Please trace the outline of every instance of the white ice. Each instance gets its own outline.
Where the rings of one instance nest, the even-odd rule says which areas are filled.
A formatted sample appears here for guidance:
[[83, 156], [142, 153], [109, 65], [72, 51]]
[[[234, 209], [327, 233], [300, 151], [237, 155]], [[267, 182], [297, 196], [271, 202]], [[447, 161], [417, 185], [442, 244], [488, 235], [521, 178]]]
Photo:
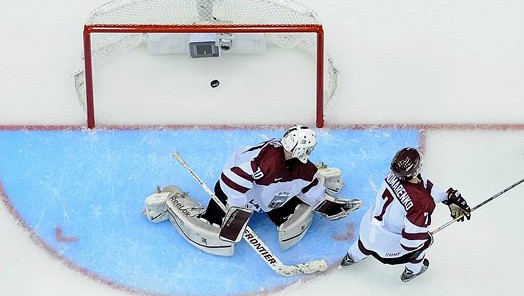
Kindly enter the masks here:
[[[461, 190], [471, 205], [475, 205], [524, 177], [524, 117], [523, 113], [524, 85], [521, 80], [524, 75], [524, 2], [516, 0], [497, 1], [493, 0], [433, 1], [422, 0], [386, 1], [301, 0], [300, 2], [316, 11], [323, 21], [326, 34], [326, 46], [341, 72], [334, 104], [327, 117], [327, 125], [395, 123], [432, 125], [426, 132], [425, 155], [425, 173], [443, 186], [453, 186]], [[521, 229], [524, 224], [524, 186], [513, 189], [473, 213], [473, 221], [452, 225], [436, 235], [434, 244], [428, 253], [431, 265], [427, 273], [410, 283], [402, 283], [398, 278], [403, 268], [398, 266], [384, 266], [371, 258], [351, 268], [328, 273], [280, 292], [284, 295], [443, 295], [522, 295], [524, 284], [522, 278], [524, 235]], [[83, 22], [91, 10], [106, 1], [24, 1], [4, 0], [0, 5], [0, 25], [5, 29], [1, 37], [0, 57], [2, 89], [0, 100], [0, 125], [83, 124], [85, 115], [73, 95], [71, 75], [78, 63], [82, 47]], [[130, 295], [76, 273], [37, 246], [15, 222], [5, 207], [0, 206], [0, 295]], [[439, 207], [433, 220], [445, 223], [449, 219], [447, 209]], [[505, 124], [503, 128], [471, 128], [473, 124]], [[217, 121], [230, 122], [211, 111], [206, 117], [218, 116]], [[266, 120], [269, 114], [250, 114]], [[471, 124], [436, 127], [436, 124]]]

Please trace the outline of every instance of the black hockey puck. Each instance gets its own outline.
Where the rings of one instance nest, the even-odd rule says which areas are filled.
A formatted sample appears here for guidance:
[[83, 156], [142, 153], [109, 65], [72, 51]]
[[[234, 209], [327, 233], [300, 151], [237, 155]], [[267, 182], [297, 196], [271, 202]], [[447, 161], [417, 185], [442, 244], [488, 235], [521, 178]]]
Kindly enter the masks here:
[[213, 88], [215, 88], [219, 86], [220, 82], [217, 80], [213, 80], [210, 82], [210, 86]]

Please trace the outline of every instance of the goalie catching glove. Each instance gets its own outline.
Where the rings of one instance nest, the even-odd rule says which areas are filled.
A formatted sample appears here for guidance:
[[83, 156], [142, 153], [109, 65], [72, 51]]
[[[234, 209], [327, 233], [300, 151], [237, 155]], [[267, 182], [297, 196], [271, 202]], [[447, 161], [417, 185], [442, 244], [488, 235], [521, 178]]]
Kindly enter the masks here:
[[322, 201], [315, 207], [315, 211], [319, 212], [323, 216], [329, 220], [335, 220], [343, 218], [347, 216], [354, 211], [360, 208], [361, 204], [361, 201], [357, 199], [344, 199], [330, 196], [326, 194], [326, 198]]
[[458, 221], [464, 221], [464, 216], [469, 220], [471, 217], [471, 210], [466, 201], [462, 196], [459, 191], [452, 189], [454, 188], [450, 188], [446, 191], [447, 195], [447, 199], [443, 203], [449, 207], [451, 216], [454, 219], [461, 217]]

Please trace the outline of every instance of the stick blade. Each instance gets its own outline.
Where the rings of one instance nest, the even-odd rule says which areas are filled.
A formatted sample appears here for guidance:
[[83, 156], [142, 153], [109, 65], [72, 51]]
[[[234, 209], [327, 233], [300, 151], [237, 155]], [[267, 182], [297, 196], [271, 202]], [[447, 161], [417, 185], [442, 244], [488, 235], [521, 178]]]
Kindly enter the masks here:
[[328, 266], [327, 262], [324, 258], [319, 260], [316, 260], [308, 262], [295, 265], [285, 266], [280, 267], [276, 270], [278, 274], [284, 276], [289, 276], [301, 274], [310, 274], [327, 270]]

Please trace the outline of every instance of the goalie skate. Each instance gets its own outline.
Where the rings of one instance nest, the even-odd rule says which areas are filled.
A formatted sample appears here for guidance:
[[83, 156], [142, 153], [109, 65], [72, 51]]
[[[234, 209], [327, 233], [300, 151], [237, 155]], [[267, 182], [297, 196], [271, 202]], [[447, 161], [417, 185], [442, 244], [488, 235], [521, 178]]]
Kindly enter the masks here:
[[186, 193], [177, 187], [170, 185], [162, 189], [158, 194], [164, 194], [168, 191], [168, 197], [166, 203], [168, 218], [172, 224], [184, 239], [194, 246], [203, 251], [214, 255], [225, 256], [232, 256], [234, 253], [234, 244], [229, 242], [224, 241], [219, 238], [220, 228], [215, 226], [210, 225], [207, 221], [203, 221], [197, 217], [205, 211], [201, 204], [194, 200]]

